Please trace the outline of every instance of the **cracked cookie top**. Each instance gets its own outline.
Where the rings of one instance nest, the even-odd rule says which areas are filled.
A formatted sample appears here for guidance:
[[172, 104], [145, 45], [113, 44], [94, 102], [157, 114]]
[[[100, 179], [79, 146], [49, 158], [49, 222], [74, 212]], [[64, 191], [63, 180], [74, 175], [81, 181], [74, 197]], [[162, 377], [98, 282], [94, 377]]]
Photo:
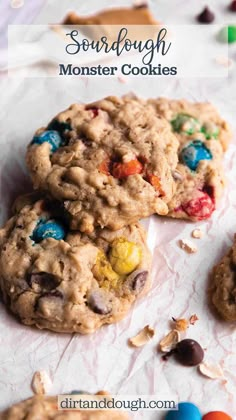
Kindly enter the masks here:
[[0, 231], [0, 285], [4, 300], [9, 309], [18, 316], [23, 323], [60, 332], [70, 332], [91, 333], [104, 324], [114, 323], [123, 318], [136, 298], [146, 292], [149, 286], [150, 254], [145, 243], [145, 234], [140, 224], [133, 224], [115, 232], [98, 228], [90, 235], [70, 231], [64, 219], [55, 210], [55, 203], [43, 200], [39, 200], [32, 204], [25, 205], [20, 209], [21, 205], [17, 204], [18, 213], [10, 219]]
[[167, 205], [173, 194], [175, 186], [172, 173], [177, 164], [177, 152], [179, 143], [165, 119], [157, 115], [152, 106], [139, 99], [109, 97], [87, 106], [76, 104], [58, 115], [45, 127], [38, 130], [28, 148], [26, 160], [34, 186], [48, 193], [60, 202], [69, 215], [71, 228], [90, 233], [98, 226], [118, 230], [124, 226], [155, 213], [165, 215], [168, 211]]

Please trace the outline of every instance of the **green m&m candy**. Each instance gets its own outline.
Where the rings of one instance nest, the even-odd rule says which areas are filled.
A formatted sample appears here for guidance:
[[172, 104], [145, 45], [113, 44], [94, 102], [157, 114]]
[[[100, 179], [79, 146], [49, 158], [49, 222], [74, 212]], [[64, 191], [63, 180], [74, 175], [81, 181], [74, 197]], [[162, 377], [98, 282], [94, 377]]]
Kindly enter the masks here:
[[229, 25], [221, 29], [218, 35], [218, 38], [220, 42], [228, 43], [230, 44], [236, 42], [236, 25]]

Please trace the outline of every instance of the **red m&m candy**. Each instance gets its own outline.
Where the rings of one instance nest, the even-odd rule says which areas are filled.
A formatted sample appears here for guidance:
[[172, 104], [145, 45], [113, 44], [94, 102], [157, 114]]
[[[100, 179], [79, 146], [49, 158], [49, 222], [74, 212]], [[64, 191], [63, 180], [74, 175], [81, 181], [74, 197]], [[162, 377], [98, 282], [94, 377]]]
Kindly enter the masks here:
[[203, 416], [202, 420], [233, 420], [233, 418], [227, 414], [221, 411], [213, 411]]

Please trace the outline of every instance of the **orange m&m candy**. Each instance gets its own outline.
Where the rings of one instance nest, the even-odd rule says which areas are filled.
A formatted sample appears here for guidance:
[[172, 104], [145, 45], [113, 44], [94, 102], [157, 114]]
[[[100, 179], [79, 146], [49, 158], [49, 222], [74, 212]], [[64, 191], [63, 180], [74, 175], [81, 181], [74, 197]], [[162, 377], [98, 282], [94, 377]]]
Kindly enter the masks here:
[[203, 416], [202, 420], [233, 420], [233, 418], [227, 414], [221, 411], [213, 411]]

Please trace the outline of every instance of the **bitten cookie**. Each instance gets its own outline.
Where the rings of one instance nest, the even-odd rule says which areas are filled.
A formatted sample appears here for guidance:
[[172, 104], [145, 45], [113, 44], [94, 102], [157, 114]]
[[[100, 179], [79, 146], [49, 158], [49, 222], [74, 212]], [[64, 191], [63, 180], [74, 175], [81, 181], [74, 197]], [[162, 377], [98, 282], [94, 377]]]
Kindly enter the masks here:
[[223, 318], [228, 321], [236, 321], [236, 234], [234, 238], [234, 243], [232, 247], [222, 259], [219, 264], [214, 267], [211, 280], [212, 282], [211, 293], [212, 301], [217, 310], [221, 316]]
[[58, 419], [62, 420], [66, 419], [71, 420], [128, 420], [128, 415], [122, 411], [118, 411], [92, 410], [68, 411], [58, 410], [57, 405], [57, 397], [49, 396], [37, 395], [12, 406], [12, 407], [1, 413], [0, 414], [0, 420], [25, 420], [26, 418], [32, 420], [51, 420]]
[[113, 323], [122, 319], [137, 298], [147, 292], [150, 283], [149, 274], [151, 257], [146, 245], [144, 229], [138, 224], [134, 224], [115, 232], [107, 230], [96, 229], [91, 236], [69, 231], [64, 221], [55, 211], [55, 204], [41, 200], [33, 204], [22, 206], [25, 200], [20, 200], [16, 206], [19, 212], [7, 222], [5, 226], [0, 230], [0, 286], [6, 306], [25, 324], [60, 332], [68, 332], [91, 333], [103, 325]]
[[165, 215], [168, 211], [167, 204], [173, 196], [175, 185], [172, 173], [177, 164], [178, 141], [164, 118], [157, 116], [152, 106], [141, 100], [126, 98], [110, 97], [87, 106], [76, 104], [54, 118], [48, 126], [37, 131], [28, 149], [26, 160], [33, 183], [35, 187], [45, 191], [62, 203], [70, 218], [70, 225], [72, 229], [78, 229], [87, 233], [92, 232], [96, 226], [105, 227], [116, 230], [154, 213]]
[[168, 204], [169, 210], [168, 215], [172, 217], [189, 219], [194, 221], [203, 220], [209, 218], [216, 207], [216, 205], [222, 194], [225, 184], [224, 172], [222, 166], [223, 151], [226, 149], [231, 137], [231, 132], [229, 126], [219, 115], [215, 108], [209, 103], [193, 103], [183, 100], [172, 100], [162, 98], [154, 100], [147, 101], [153, 105], [157, 113], [165, 117], [169, 122], [180, 143], [179, 152], [179, 163], [173, 174], [176, 180], [176, 191], [172, 198]]

